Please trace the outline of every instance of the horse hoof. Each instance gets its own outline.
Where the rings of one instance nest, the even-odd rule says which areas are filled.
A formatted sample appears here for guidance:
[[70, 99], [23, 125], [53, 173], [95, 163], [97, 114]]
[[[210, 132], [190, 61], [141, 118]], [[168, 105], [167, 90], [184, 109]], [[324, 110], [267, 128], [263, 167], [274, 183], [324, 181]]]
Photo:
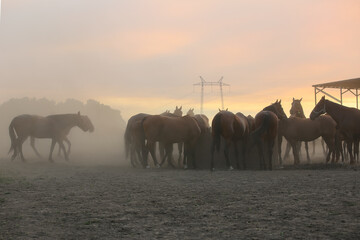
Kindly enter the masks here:
[[231, 165], [228, 169], [230, 171], [232, 171], [234, 169]]
[[186, 165], [184, 165], [184, 169], [188, 169], [188, 166]]
[[156, 166], [156, 168], [160, 168], [161, 167], [158, 163]]
[[210, 171], [213, 171], [211, 172], [215, 171], [215, 168], [211, 168]]
[[144, 168], [149, 169], [150, 169], [150, 166], [148, 165]]

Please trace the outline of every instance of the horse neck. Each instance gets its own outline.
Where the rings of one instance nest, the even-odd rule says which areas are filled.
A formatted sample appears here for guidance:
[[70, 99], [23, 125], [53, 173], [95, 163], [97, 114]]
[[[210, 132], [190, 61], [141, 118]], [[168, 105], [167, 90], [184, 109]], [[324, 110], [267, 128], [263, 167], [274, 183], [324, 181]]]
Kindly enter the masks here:
[[325, 105], [326, 113], [330, 115], [338, 124], [343, 116], [343, 112], [344, 108], [343, 106], [332, 102], [327, 100], [325, 100]]
[[270, 111], [273, 112], [279, 119], [279, 117], [275, 108], [273, 105], [271, 105], [269, 106], [264, 108], [263, 111]]
[[63, 115], [55, 115], [51, 116], [61, 128], [65, 130], [65, 129], [69, 131], [72, 128], [79, 125], [78, 124], [77, 118], [79, 116], [76, 114], [65, 114]]

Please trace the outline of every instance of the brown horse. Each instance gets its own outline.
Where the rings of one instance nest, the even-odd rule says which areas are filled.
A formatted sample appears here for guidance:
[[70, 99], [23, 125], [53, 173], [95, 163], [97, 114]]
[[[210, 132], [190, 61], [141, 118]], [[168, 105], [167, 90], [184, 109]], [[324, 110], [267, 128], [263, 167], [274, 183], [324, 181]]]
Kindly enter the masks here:
[[[306, 118], [305, 114], [304, 113], [303, 108], [301, 104], [302, 98], [300, 99], [296, 99], [294, 97], [291, 106], [290, 113], [291, 117]], [[292, 147], [290, 143], [288, 142], [287, 141], [286, 148], [284, 158], [285, 159], [287, 159], [289, 155], [290, 149]], [[310, 162], [310, 158], [308, 148], [308, 142], [305, 142], [305, 148], [308, 162]], [[301, 145], [301, 142], [299, 142], [297, 146], [297, 150], [299, 151], [300, 154]], [[313, 141], [313, 154], [315, 154], [315, 141]], [[279, 153], [280, 159], [281, 157], [281, 153]], [[324, 150], [324, 146], [323, 144], [323, 148]]]
[[[80, 111], [78, 114], [65, 114], [51, 115], [44, 117], [33, 115], [19, 115], [12, 120], [9, 126], [9, 133], [11, 141], [11, 146], [9, 153], [13, 150], [12, 161], [19, 153], [22, 160], [25, 161], [22, 150], [22, 144], [29, 136], [33, 138], [51, 138], [52, 140], [49, 157], [49, 161], [52, 161], [52, 154], [55, 144], [58, 143], [63, 151], [66, 160], [68, 160], [68, 155], [65, 149], [63, 142], [69, 132], [73, 127], [77, 126], [85, 132], [87, 131], [94, 132], [94, 127], [88, 117], [84, 115], [80, 115]], [[32, 140], [31, 145], [36, 153], [37, 151]]]
[[[265, 169], [272, 169], [272, 160], [273, 150], [275, 142], [278, 132], [278, 119], [287, 118], [285, 114], [281, 105], [281, 100], [280, 100], [266, 107], [255, 116], [255, 129], [252, 133], [250, 138], [251, 142], [250, 147], [252, 147], [254, 143], [256, 143], [260, 157], [260, 168]], [[263, 150], [265, 142], [267, 144], [268, 156], [268, 167], [266, 164]], [[279, 147], [281, 144], [281, 140], [282, 139], [278, 138], [280, 142], [279, 143]]]
[[[147, 141], [145, 150], [150, 152], [154, 162], [155, 166], [159, 167], [159, 165], [155, 153], [155, 144], [157, 141], [163, 143], [165, 147], [165, 153], [164, 160], [167, 156], [168, 161], [171, 161], [172, 157], [172, 147], [173, 143], [178, 143], [183, 142], [185, 145], [185, 155], [190, 157], [193, 161], [195, 169], [196, 167], [196, 162], [194, 158], [195, 148], [199, 137], [201, 133], [200, 128], [197, 123], [193, 118], [189, 116], [179, 117], [169, 117], [158, 115], [152, 115], [144, 118], [142, 122], [143, 132], [144, 130], [144, 136]], [[144, 163], [148, 164], [147, 163], [147, 155], [145, 152], [143, 155], [144, 159]], [[145, 141], [143, 141], [143, 147], [145, 147]]]
[[[201, 134], [199, 140], [200, 141], [207, 137], [211, 135], [209, 120], [207, 116], [203, 114], [194, 114], [194, 110], [192, 107], [187, 113], [187, 115], [193, 117], [196, 121], [200, 128], [201, 132]], [[188, 162], [186, 156], [184, 156], [183, 167], [186, 169], [188, 166]], [[180, 167], [180, 163], [179, 161], [179, 165]]]
[[[139, 161], [143, 165], [142, 161], [143, 157], [141, 156], [142, 152], [141, 150], [142, 146], [142, 141], [143, 136], [142, 131], [142, 127], [141, 123], [144, 117], [149, 116], [151, 116], [149, 114], [141, 113], [131, 116], [127, 123], [127, 124], [124, 135], [124, 139], [126, 158], [130, 158], [130, 162], [133, 167], [135, 167], [139, 165]], [[138, 158], [135, 157], [137, 156]]]
[[[147, 165], [142, 160], [148, 156], [141, 156], [144, 152], [142, 149], [142, 142], [144, 141], [144, 137], [142, 127], [142, 121], [146, 116], [150, 116], [150, 114], [143, 113], [139, 113], [129, 118], [125, 131], [124, 135], [124, 139], [126, 158], [130, 158], [130, 162], [133, 167], [139, 166], [139, 162], [144, 168]], [[182, 107], [176, 107], [173, 114], [168, 110], [161, 114], [162, 116], [177, 117], [182, 115], [182, 110], [181, 112]], [[164, 147], [162, 143], [159, 143], [159, 150], [161, 158], [163, 160], [164, 152]], [[182, 144], [179, 144], [179, 152], [182, 153]]]
[[350, 164], [355, 164], [354, 157], [352, 151], [352, 143], [358, 141], [360, 138], [360, 110], [344, 106], [325, 99], [324, 95], [316, 105], [311, 113], [310, 117], [312, 120], [317, 118], [322, 114], [326, 113], [330, 115], [334, 119], [338, 126], [339, 131], [342, 136], [347, 144], [348, 151], [350, 156]]
[[230, 162], [229, 155], [229, 148], [232, 144], [234, 147], [237, 164], [237, 168], [240, 169], [240, 160], [238, 156], [237, 142], [241, 140], [242, 146], [242, 165], [243, 169], [246, 169], [246, 162], [245, 155], [247, 142], [250, 130], [248, 121], [246, 117], [241, 113], [234, 114], [228, 111], [220, 111], [214, 116], [212, 123], [212, 134], [213, 138], [211, 148], [211, 161], [210, 170], [213, 171], [214, 169], [214, 156], [215, 148], [218, 152], [220, 150], [220, 146], [221, 136], [225, 139], [225, 146], [224, 153], [226, 160], [226, 164], [229, 170], [233, 169]]
[[334, 161], [335, 149], [336, 123], [330, 116], [326, 115], [323, 115], [314, 120], [306, 118], [293, 117], [281, 119], [279, 122], [279, 134], [285, 137], [286, 139], [291, 145], [293, 149], [294, 160], [294, 164], [300, 164], [299, 158], [298, 143], [300, 141], [304, 141], [306, 142], [315, 140], [321, 136], [324, 140], [329, 148], [329, 152], [325, 161], [328, 162], [330, 158], [330, 154], [332, 154], [332, 162]]
[[[177, 105], [173, 113], [169, 113], [171, 112], [169, 110], [159, 115], [170, 117], [181, 117], [183, 114], [182, 110], [182, 106], [178, 107]], [[162, 166], [164, 162], [165, 151], [164, 144], [161, 142], [159, 142], [159, 149], [160, 157], [162, 160], [160, 164]], [[182, 158], [183, 148], [183, 143], [181, 142], [177, 144], [178, 148], [179, 157], [178, 158], [178, 163], [180, 163]], [[168, 163], [171, 167], [175, 167], [173, 164], [171, 158]]]

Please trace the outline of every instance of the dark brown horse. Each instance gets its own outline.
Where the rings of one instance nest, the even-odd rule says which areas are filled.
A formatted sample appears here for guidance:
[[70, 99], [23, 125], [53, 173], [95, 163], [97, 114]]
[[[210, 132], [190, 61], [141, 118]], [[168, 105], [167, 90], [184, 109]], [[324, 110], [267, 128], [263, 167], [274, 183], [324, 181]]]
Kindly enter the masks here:
[[[172, 158], [172, 147], [173, 143], [178, 143], [183, 142], [185, 145], [185, 155], [190, 157], [193, 161], [195, 169], [196, 167], [196, 162], [194, 158], [195, 148], [199, 137], [201, 133], [200, 128], [197, 123], [192, 117], [188, 116], [173, 118], [175, 117], [169, 117], [158, 115], [151, 115], [153, 116], [148, 116], [143, 119], [142, 124], [145, 139], [147, 140], [146, 147], [145, 149], [150, 152], [154, 162], [155, 166], [159, 167], [155, 152], [155, 142], [162, 142], [165, 147], [165, 154], [164, 158], [168, 158], [169, 162]], [[144, 159], [144, 163], [148, 164], [147, 163], [147, 155], [145, 152], [143, 155]], [[143, 141], [143, 145], [145, 148], [145, 141]]]
[[[87, 131], [94, 132], [94, 127], [88, 117], [84, 115], [80, 115], [80, 111], [78, 114], [65, 114], [51, 115], [44, 117], [33, 115], [28, 115], [26, 114], [15, 117], [11, 122], [9, 126], [9, 133], [11, 141], [11, 147], [9, 153], [13, 150], [12, 161], [19, 153], [22, 160], [25, 161], [22, 150], [22, 144], [29, 136], [33, 138], [51, 138], [52, 140], [49, 157], [49, 161], [52, 161], [52, 154], [55, 144], [58, 143], [63, 151], [66, 160], [68, 160], [68, 156], [63, 143], [64, 140], [73, 127], [77, 126], [85, 132]], [[36, 153], [37, 151], [32, 142], [31, 145]]]
[[139, 165], [139, 163], [143, 164], [142, 159], [143, 161], [143, 157], [141, 156], [142, 152], [142, 142], [143, 134], [142, 127], [141, 123], [144, 117], [149, 116], [151, 116], [149, 114], [141, 113], [131, 116], [127, 123], [127, 124], [124, 135], [124, 139], [126, 158], [130, 157], [130, 161], [132, 166], [135, 167]]
[[229, 149], [232, 144], [234, 147], [237, 165], [237, 168], [240, 169], [240, 160], [238, 155], [237, 142], [241, 140], [242, 150], [242, 165], [243, 169], [246, 169], [246, 162], [245, 155], [247, 142], [250, 130], [248, 121], [246, 117], [241, 113], [234, 114], [228, 111], [220, 111], [214, 116], [212, 123], [212, 134], [213, 138], [211, 148], [211, 163], [210, 168], [213, 172], [214, 168], [214, 156], [215, 148], [218, 152], [220, 150], [220, 146], [221, 136], [225, 141], [225, 146], [224, 153], [226, 160], [226, 164], [229, 170], [233, 169], [230, 162], [229, 155]]
[[[255, 116], [255, 127], [256, 129], [252, 132], [251, 137], [251, 141], [250, 148], [255, 143], [256, 143], [260, 157], [260, 168], [265, 169], [272, 169], [272, 160], [273, 150], [275, 142], [278, 132], [278, 120], [280, 119], [287, 118], [285, 114], [281, 105], [281, 100], [266, 107]], [[263, 150], [264, 148], [264, 144], [268, 145], [267, 146], [268, 154], [268, 164], [266, 164]], [[281, 140], [278, 145], [281, 146]]]
[[330, 116], [326, 115], [321, 115], [317, 119], [313, 120], [306, 118], [292, 117], [288, 118], [284, 118], [279, 121], [279, 134], [285, 137], [286, 139], [291, 145], [293, 149], [294, 160], [294, 164], [300, 164], [299, 158], [298, 143], [300, 141], [304, 141], [306, 142], [315, 140], [321, 136], [324, 140], [329, 148], [329, 152], [325, 161], [328, 162], [332, 153], [332, 162], [334, 161], [335, 149], [336, 123]]
[[326, 113], [330, 115], [334, 119], [338, 126], [339, 131], [342, 136], [347, 144], [348, 151], [350, 155], [350, 164], [355, 164], [354, 157], [352, 151], [352, 143], [358, 141], [360, 138], [360, 110], [344, 106], [325, 99], [324, 95], [314, 108], [310, 116], [311, 119], [315, 119], [322, 114]]

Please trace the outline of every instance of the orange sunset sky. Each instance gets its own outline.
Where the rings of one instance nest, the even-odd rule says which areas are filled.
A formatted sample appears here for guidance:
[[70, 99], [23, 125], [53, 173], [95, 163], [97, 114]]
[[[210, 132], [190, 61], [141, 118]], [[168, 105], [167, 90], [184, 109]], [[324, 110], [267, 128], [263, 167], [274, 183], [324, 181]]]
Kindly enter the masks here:
[[[0, 103], [12, 98], [26, 97], [47, 98], [60, 101], [70, 98], [82, 100], [94, 99], [120, 110], [125, 120], [135, 113], [144, 112], [155, 114], [182, 105], [185, 111], [194, 106], [196, 112], [200, 112], [200, 88], [192, 85], [200, 81], [200, 74], [206, 81], [218, 81], [222, 75], [231, 88], [224, 87], [224, 104], [230, 111], [253, 115], [277, 99], [282, 99], [284, 109], [287, 114], [293, 97], [303, 99], [305, 113], [309, 114], [314, 105], [314, 84], [360, 77], [360, 0], [250, 0], [246, 1], [236, 0], [101, 0], [2, 0], [0, 30]], [[221, 106], [219, 89], [207, 87], [205, 91], [203, 112], [211, 118]], [[355, 106], [355, 97], [346, 93], [344, 103], [349, 106]], [[338, 90], [330, 92], [338, 97]]]

